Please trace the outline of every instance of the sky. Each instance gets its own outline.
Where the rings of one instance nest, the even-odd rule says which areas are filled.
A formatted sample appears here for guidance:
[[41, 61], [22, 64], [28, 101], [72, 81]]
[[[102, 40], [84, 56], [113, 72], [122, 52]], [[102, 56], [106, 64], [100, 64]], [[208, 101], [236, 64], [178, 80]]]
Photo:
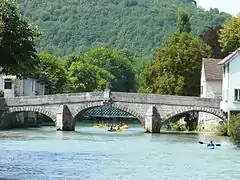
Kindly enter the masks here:
[[217, 8], [221, 11], [223, 11], [233, 15], [237, 15], [235, 14], [240, 13], [240, 0], [196, 0], [198, 4], [198, 6], [200, 6], [207, 10], [212, 7], [213, 8]]

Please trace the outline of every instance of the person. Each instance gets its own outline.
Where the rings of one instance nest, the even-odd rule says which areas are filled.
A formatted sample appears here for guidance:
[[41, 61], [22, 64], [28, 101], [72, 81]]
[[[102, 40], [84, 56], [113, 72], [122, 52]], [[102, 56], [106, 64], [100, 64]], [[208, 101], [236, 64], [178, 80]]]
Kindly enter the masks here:
[[111, 130], [113, 130], [113, 125], [111, 125], [109, 130], [113, 131]]
[[212, 139], [208, 145], [209, 146], [214, 146]]

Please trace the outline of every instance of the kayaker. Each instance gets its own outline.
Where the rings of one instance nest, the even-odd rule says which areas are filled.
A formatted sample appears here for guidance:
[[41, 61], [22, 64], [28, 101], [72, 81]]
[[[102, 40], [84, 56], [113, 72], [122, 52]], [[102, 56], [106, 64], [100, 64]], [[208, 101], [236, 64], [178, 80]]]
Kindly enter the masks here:
[[110, 129], [111, 130], [113, 130], [113, 126], [111, 124]]
[[209, 146], [214, 146], [212, 139], [208, 145]]

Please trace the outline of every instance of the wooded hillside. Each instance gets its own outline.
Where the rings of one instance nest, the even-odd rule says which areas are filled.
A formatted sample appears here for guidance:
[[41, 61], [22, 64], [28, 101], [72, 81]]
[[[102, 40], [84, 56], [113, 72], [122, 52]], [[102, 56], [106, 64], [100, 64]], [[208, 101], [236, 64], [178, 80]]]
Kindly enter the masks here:
[[58, 56], [62, 56], [73, 53], [82, 53], [87, 51], [94, 47], [110, 47], [116, 49], [127, 49], [136, 56], [141, 57], [148, 57], [153, 55], [155, 51], [167, 37], [176, 31], [176, 23], [179, 10], [181, 9], [188, 13], [191, 17], [192, 33], [195, 35], [199, 35], [205, 27], [214, 25], [223, 24], [229, 15], [225, 13], [220, 13], [216, 8], [209, 11], [205, 11], [197, 7], [193, 0], [67, 0], [30, 0], [18, 0], [20, 13], [31, 22], [35, 25], [39, 26], [40, 31], [43, 33], [40, 40], [40, 52], [45, 52], [54, 54]]

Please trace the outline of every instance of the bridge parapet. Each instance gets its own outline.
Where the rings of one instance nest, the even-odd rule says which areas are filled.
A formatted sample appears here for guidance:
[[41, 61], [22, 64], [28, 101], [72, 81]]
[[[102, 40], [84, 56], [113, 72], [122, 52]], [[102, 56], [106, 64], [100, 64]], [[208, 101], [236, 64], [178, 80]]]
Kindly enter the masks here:
[[103, 100], [103, 93], [101, 92], [92, 92], [90, 93], [83, 93], [63, 94], [48, 95], [36, 96], [26, 96], [10, 98], [5, 98], [6, 104], [9, 106], [26, 106], [24, 105], [33, 106], [39, 105], [54, 104], [65, 104], [78, 103], [90, 101], [94, 101], [94, 102]]
[[146, 104], [160, 104], [169, 105], [188, 106], [200, 106], [216, 108], [220, 109], [220, 101], [222, 101], [218, 99], [204, 98], [188, 96], [184, 96], [166, 95], [154, 94], [134, 93], [126, 93], [112, 92], [111, 95], [113, 101], [124, 102], [128, 102]]

